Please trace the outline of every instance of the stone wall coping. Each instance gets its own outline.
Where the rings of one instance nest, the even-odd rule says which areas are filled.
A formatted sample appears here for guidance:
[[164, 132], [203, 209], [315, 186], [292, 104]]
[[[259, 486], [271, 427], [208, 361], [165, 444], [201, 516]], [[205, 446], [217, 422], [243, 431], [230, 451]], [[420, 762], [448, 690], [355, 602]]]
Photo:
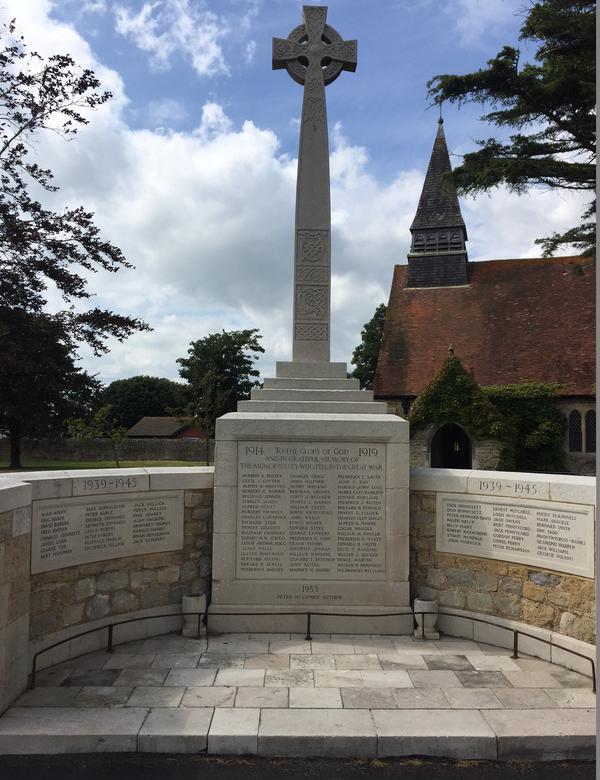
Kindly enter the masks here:
[[32, 495], [32, 486], [26, 482], [16, 479], [0, 478], [0, 513], [8, 512], [17, 509], [31, 505]]
[[537, 495], [528, 497], [534, 500], [550, 500], [559, 502], [596, 505], [596, 481], [595, 477], [560, 474], [544, 474], [520, 472], [488, 471], [453, 469], [438, 469], [423, 467], [410, 467], [410, 490], [415, 491], [432, 492], [480, 493], [469, 489], [470, 480], [477, 480], [481, 479], [536, 483], [546, 488], [545, 493], [541, 492]]
[[[79, 469], [60, 471], [18, 472], [7, 475], [0, 475], [0, 513], [30, 504], [32, 500], [38, 500], [58, 498], [69, 498], [79, 494], [73, 488], [74, 480], [96, 477], [106, 478], [115, 477], [125, 478], [134, 476], [147, 478], [139, 487], [139, 491], [178, 489], [212, 489], [214, 480], [214, 467], [163, 467], [96, 469]], [[94, 494], [121, 492], [107, 487], [105, 490], [95, 490]]]

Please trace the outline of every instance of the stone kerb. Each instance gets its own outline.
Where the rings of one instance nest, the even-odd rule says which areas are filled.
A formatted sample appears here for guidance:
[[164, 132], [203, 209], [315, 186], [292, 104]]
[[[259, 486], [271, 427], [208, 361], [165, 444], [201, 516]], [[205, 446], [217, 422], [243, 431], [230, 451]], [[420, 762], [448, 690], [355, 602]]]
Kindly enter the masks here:
[[31, 485], [13, 479], [0, 484], [0, 714], [25, 689], [27, 681], [27, 647], [29, 631], [29, 600], [30, 596], [29, 563], [31, 540]]
[[[535, 507], [551, 516], [553, 505], [557, 508], [554, 517], [564, 524], [573, 516], [581, 516], [593, 566], [595, 498], [595, 482], [594, 478], [574, 476], [412, 468], [411, 473], [411, 501], [410, 524], [411, 552], [411, 583], [413, 596], [438, 600], [441, 608], [454, 614], [452, 618], [440, 618], [439, 627], [448, 633], [509, 647], [513, 636], [499, 626], [518, 628], [590, 655], [590, 644], [595, 641], [595, 610], [593, 568], [583, 577], [578, 569], [570, 572], [564, 560], [548, 558], [546, 563], [539, 559], [513, 561], [504, 549], [498, 557], [458, 554], [456, 545], [451, 552], [440, 550], [444, 503], [456, 495], [455, 506], [486, 504], [486, 513], [497, 506], [502, 520], [502, 505], [516, 508], [527, 521], [529, 507]], [[589, 674], [591, 666], [555, 649], [552, 658]], [[532, 640], [523, 640], [523, 651], [550, 659], [551, 650]], [[498, 625], [497, 629], [475, 624], [469, 617], [492, 617]], [[561, 534], [551, 529], [551, 542]], [[524, 491], [520, 492], [518, 501], [514, 499], [515, 490]], [[548, 525], [543, 528], [547, 543]], [[490, 485], [495, 496], [490, 498]]]

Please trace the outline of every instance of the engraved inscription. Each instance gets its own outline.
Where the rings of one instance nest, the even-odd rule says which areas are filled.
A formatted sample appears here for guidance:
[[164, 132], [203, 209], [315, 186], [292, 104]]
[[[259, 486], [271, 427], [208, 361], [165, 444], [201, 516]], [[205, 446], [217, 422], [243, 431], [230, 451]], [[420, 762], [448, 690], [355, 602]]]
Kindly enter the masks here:
[[297, 230], [297, 237], [298, 246], [297, 257], [298, 264], [327, 265], [328, 261], [328, 231], [322, 230]]
[[328, 324], [300, 324], [295, 325], [295, 340], [326, 340], [328, 337]]
[[592, 577], [594, 561], [594, 510], [592, 506], [565, 504], [547, 501], [514, 499], [498, 497], [494, 499], [464, 494], [439, 494], [437, 509], [437, 550], [445, 552], [519, 562], [541, 567]]
[[299, 266], [296, 269], [296, 282], [322, 283], [327, 283], [329, 280], [329, 270], [325, 267]]
[[[379, 443], [293, 442], [238, 442], [237, 578], [242, 579], [380, 580], [385, 578], [385, 446]], [[318, 585], [303, 585], [302, 597], [311, 597], [318, 593]]]
[[179, 491], [103, 495], [98, 497], [57, 499], [33, 502], [31, 567], [33, 574], [95, 561], [183, 548], [183, 493]]
[[328, 289], [323, 287], [298, 287], [296, 290], [296, 317], [304, 319], [315, 320], [326, 319], [327, 315]]

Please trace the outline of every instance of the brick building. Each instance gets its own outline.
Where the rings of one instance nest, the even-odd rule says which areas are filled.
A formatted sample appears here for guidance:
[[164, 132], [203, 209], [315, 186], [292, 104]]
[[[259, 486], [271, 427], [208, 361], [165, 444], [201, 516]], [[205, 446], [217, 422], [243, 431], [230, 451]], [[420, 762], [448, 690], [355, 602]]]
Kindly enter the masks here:
[[[406, 414], [412, 402], [440, 370], [451, 344], [465, 367], [480, 386], [515, 384], [525, 380], [562, 385], [560, 403], [567, 417], [569, 429], [565, 445], [567, 469], [575, 473], [595, 473], [595, 266], [583, 263], [579, 257], [509, 259], [469, 262], [466, 248], [467, 232], [456, 193], [443, 174], [452, 170], [441, 118], [415, 218], [411, 226], [412, 241], [407, 264], [395, 266], [386, 320], [374, 385], [375, 398], [388, 401], [401, 414]], [[488, 467], [492, 464], [478, 462], [486, 446], [470, 440], [469, 435], [451, 422], [427, 433], [414, 455], [424, 465]], [[442, 452], [456, 452], [456, 458], [439, 459]]]

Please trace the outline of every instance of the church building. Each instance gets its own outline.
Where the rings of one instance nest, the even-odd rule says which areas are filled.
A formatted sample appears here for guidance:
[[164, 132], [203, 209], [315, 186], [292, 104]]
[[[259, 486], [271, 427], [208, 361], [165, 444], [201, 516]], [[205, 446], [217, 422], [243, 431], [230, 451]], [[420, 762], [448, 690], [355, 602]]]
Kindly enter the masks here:
[[[451, 349], [480, 386], [517, 384], [526, 381], [560, 384], [560, 405], [569, 422], [565, 445], [565, 467], [572, 473], [595, 474], [595, 265], [579, 257], [505, 259], [469, 262], [466, 247], [468, 236], [456, 192], [444, 174], [452, 170], [441, 117], [417, 211], [410, 229], [413, 236], [407, 264], [395, 266], [379, 359], [373, 388], [375, 399], [385, 400], [402, 416], [406, 416], [413, 401], [438, 374]], [[429, 431], [416, 460], [422, 465], [470, 467], [489, 467], [476, 441], [450, 421]]]

